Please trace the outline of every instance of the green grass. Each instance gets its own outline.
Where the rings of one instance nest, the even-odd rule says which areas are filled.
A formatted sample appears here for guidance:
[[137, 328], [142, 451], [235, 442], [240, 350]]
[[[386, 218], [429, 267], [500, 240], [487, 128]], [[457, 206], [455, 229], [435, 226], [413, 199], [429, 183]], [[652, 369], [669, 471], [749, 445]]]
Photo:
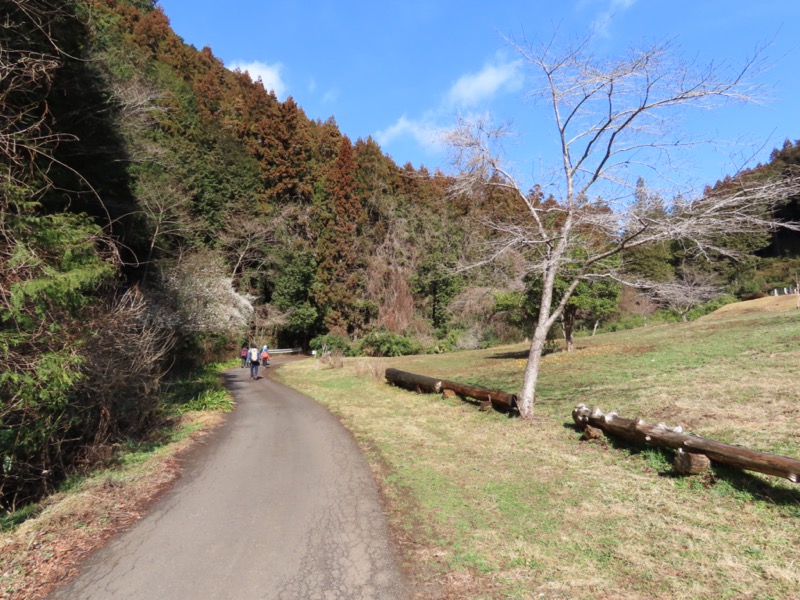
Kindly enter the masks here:
[[234, 407], [234, 403], [231, 393], [221, 385], [220, 373], [227, 368], [231, 368], [238, 365], [238, 361], [229, 361], [222, 363], [211, 363], [184, 375], [175, 380], [165, 384], [164, 402], [167, 407], [179, 414], [191, 411], [215, 411], [230, 412]]
[[0, 532], [8, 531], [13, 529], [30, 518], [34, 517], [38, 512], [39, 508], [37, 504], [31, 503], [13, 512], [0, 514]]
[[494, 412], [481, 413], [471, 404], [430, 395], [417, 395], [388, 386], [372, 375], [390, 367], [515, 392], [520, 388], [528, 348], [517, 346], [446, 355], [375, 359], [347, 359], [344, 369], [314, 370], [312, 362], [290, 364], [277, 372], [284, 380], [329, 407], [354, 433], [380, 476], [393, 528], [414, 543], [403, 545], [422, 589], [429, 581], [447, 581], [447, 592], [456, 597], [483, 598], [687, 598], [796, 597], [800, 576], [800, 489], [780, 479], [723, 468], [692, 478], [676, 477], [671, 468], [672, 451], [639, 447], [616, 440], [582, 443], [569, 415], [578, 402], [654, 422], [680, 425], [696, 434], [761, 450], [799, 457], [796, 431], [800, 409], [800, 315], [796, 311], [759, 314], [732, 313], [724, 318], [712, 316], [693, 323], [664, 325], [582, 338], [575, 354], [557, 353], [545, 356], [532, 425]]

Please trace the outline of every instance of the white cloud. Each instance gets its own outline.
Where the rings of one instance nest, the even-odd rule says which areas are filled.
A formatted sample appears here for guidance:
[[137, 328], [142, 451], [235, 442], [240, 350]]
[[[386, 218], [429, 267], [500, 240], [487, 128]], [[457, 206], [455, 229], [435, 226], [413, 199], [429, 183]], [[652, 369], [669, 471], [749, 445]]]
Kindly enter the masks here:
[[376, 132], [375, 137], [378, 142], [381, 146], [386, 146], [396, 139], [407, 136], [412, 138], [421, 146], [428, 151], [434, 152], [442, 150], [442, 144], [441, 142], [443, 130], [426, 117], [421, 120], [412, 120], [403, 115], [394, 124], [383, 130]]
[[493, 64], [488, 64], [479, 72], [464, 75], [458, 79], [448, 92], [446, 98], [447, 106], [473, 106], [494, 96], [499, 90], [504, 89], [511, 91], [519, 90], [522, 85], [522, 76], [520, 71], [521, 61], [517, 61]]
[[248, 73], [252, 79], [256, 80], [260, 79], [264, 87], [268, 91], [273, 91], [278, 99], [284, 99], [288, 88], [287, 84], [283, 80], [281, 74], [283, 67], [282, 63], [276, 63], [271, 65], [258, 61], [246, 63], [242, 61], [236, 61], [227, 66], [232, 70], [237, 70]]
[[489, 62], [478, 72], [465, 74], [458, 79], [445, 94], [439, 105], [427, 111], [419, 118], [410, 118], [405, 115], [401, 116], [395, 123], [373, 134], [375, 138], [383, 148], [399, 139], [412, 139], [429, 154], [441, 153], [446, 148], [444, 140], [449, 129], [439, 123], [452, 121], [454, 113], [465, 109], [469, 110], [477, 105], [490, 101], [501, 91], [510, 92], [518, 91], [523, 85], [522, 61], [518, 60], [512, 61], [504, 60], [502, 54], [498, 54], [493, 62]]

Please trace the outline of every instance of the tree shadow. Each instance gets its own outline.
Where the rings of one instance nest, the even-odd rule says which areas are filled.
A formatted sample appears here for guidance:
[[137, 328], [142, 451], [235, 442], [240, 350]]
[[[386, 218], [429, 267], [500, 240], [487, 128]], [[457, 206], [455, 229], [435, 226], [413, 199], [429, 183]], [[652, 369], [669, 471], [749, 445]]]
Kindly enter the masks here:
[[[497, 360], [503, 360], [526, 359], [529, 357], [530, 349], [528, 348], [518, 351], [513, 351], [496, 353], [487, 357], [490, 359]], [[557, 347], [546, 346], [541, 354], [544, 356], [556, 353], [564, 352], [564, 349]], [[579, 348], [575, 349], [579, 351]]]
[[525, 350], [521, 351], [509, 352], [497, 353], [492, 355], [487, 358], [491, 359], [499, 360], [518, 359], [523, 359], [527, 358], [529, 354], [529, 350]]
[[504, 415], [508, 418], [512, 418], [519, 417], [519, 411], [517, 407], [513, 407], [507, 410], [498, 408], [489, 401], [478, 400], [467, 396], [463, 396], [459, 394], [455, 394], [452, 398], [457, 398], [464, 403], [474, 406], [480, 411], [485, 412], [491, 411], [500, 414]]

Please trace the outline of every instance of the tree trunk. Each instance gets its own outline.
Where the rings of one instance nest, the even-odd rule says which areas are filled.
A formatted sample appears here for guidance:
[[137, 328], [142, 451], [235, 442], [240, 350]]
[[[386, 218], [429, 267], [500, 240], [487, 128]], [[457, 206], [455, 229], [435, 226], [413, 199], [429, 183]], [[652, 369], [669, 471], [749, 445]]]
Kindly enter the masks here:
[[440, 381], [443, 391], [451, 390], [459, 395], [490, 403], [494, 409], [505, 412], [512, 410], [517, 405], [517, 396], [498, 390], [493, 390], [477, 386], [463, 384], [447, 380]]
[[574, 352], [574, 327], [577, 308], [570, 306], [566, 306], [562, 314], [562, 326], [563, 326], [567, 352]]
[[598, 328], [600, 321], [599, 319], [595, 321], [592, 333], [592, 337], [594, 337]]
[[518, 400], [518, 406], [521, 418], [526, 419], [531, 419], [533, 415], [534, 397], [539, 371], [541, 359], [547, 334], [549, 329], [542, 325], [537, 325], [533, 337], [525, 370], [522, 390]]
[[788, 457], [758, 452], [746, 448], [705, 439], [698, 436], [683, 433], [680, 427], [669, 428], [662, 424], [653, 426], [639, 419], [635, 420], [621, 418], [612, 412], [605, 414], [598, 408], [592, 410], [580, 403], [573, 411], [573, 418], [580, 427], [588, 424], [601, 429], [606, 433], [610, 433], [634, 441], [651, 445], [704, 454], [713, 461], [749, 470], [786, 478], [795, 483], [800, 482], [800, 460]]

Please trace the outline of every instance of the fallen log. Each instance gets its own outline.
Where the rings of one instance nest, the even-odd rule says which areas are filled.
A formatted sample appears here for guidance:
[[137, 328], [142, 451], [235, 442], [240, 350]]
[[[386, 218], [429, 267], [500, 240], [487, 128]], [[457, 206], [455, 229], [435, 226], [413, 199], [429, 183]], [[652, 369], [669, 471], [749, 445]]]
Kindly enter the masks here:
[[441, 380], [429, 377], [407, 372], [392, 368], [388, 368], [385, 373], [386, 380], [399, 387], [420, 393], [440, 393], [442, 390]]
[[447, 380], [441, 380], [441, 386], [443, 390], [451, 390], [461, 396], [472, 398], [484, 402], [490, 402], [493, 408], [500, 411], [507, 412], [516, 407], [517, 397], [512, 394], [498, 390], [493, 390], [478, 386], [463, 384]]
[[460, 396], [471, 398], [484, 402], [489, 402], [495, 410], [509, 411], [516, 407], [516, 396], [503, 391], [490, 389], [416, 374], [390, 368], [385, 371], [385, 377], [389, 383], [420, 393], [438, 393], [449, 390]]
[[681, 427], [667, 427], [662, 423], [651, 425], [639, 419], [633, 420], [620, 417], [614, 412], [604, 413], [598, 408], [591, 409], [580, 403], [572, 412], [573, 419], [578, 426], [582, 428], [586, 425], [597, 427], [607, 433], [645, 444], [681, 450], [688, 453], [697, 453], [706, 455], [712, 461], [748, 470], [786, 478], [795, 483], [800, 482], [800, 460], [789, 457], [758, 452], [743, 447], [710, 440], [683, 432]]

